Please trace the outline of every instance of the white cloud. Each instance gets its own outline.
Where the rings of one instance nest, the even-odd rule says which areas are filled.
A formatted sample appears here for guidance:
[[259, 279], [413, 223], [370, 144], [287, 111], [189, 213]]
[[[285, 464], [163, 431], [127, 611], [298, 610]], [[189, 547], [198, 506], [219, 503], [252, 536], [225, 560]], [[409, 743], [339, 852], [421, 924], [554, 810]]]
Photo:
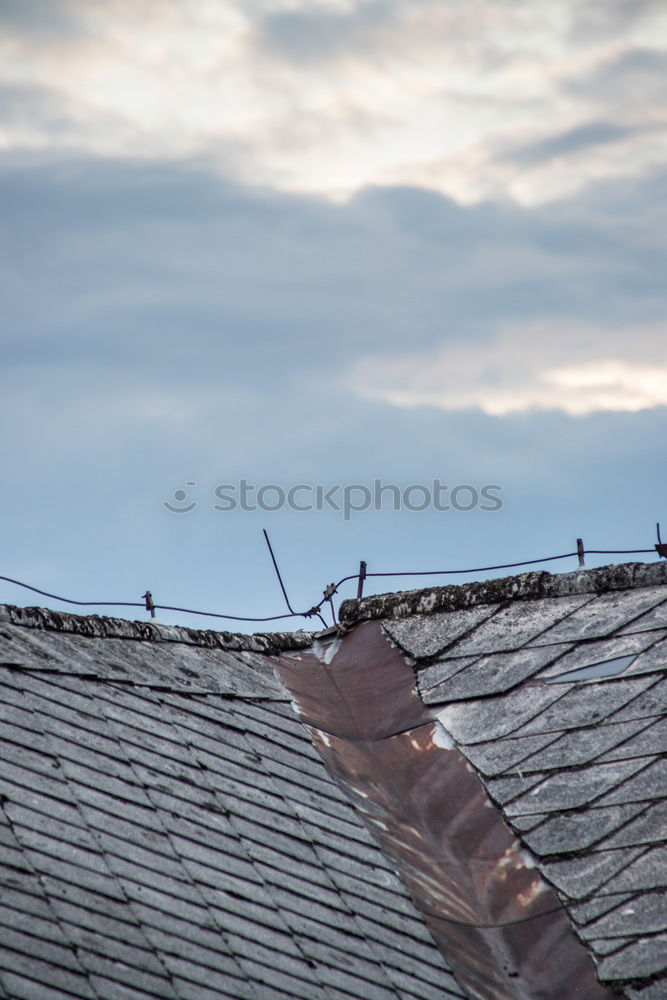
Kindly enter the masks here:
[[[0, 75], [0, 86], [42, 88], [67, 117], [57, 125], [36, 113], [0, 126], [0, 149], [49, 151], [86, 150], [93, 155], [176, 158], [202, 156], [239, 177], [287, 190], [345, 197], [367, 184], [409, 184], [429, 186], [467, 202], [500, 195], [531, 204], [557, 198], [606, 177], [641, 174], [667, 158], [657, 132], [666, 120], [659, 100], [637, 101], [630, 92], [597, 86], [595, 72], [636, 49], [658, 53], [665, 12], [656, 4], [610, 4], [597, 31], [573, 30], [582, 13], [576, 0], [470, 0], [465, 5], [448, 0], [308, 0], [191, 0], [187, 5], [168, 0], [53, 1], [53, 13], [62, 8], [63, 16], [38, 27], [37, 17], [15, 17], [8, 26]], [[634, 130], [631, 136], [530, 164], [512, 161], [512, 151], [606, 118]], [[660, 71], [648, 61], [643, 71], [649, 87]]]
[[434, 354], [408, 355], [393, 358], [369, 357], [353, 365], [347, 376], [348, 384], [359, 396], [382, 401], [401, 408], [429, 407], [449, 411], [476, 409], [497, 417], [521, 412], [558, 410], [577, 417], [599, 411], [632, 412], [667, 405], [667, 364], [663, 361], [665, 330], [656, 327], [615, 330], [539, 326], [508, 329], [487, 343], [450, 343]]

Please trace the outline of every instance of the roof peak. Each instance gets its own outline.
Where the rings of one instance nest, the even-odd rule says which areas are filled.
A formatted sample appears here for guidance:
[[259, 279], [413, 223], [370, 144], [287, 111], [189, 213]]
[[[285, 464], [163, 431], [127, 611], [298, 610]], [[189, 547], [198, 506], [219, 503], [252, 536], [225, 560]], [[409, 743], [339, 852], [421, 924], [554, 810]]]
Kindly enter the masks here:
[[546, 571], [536, 571], [495, 579], [369, 596], [360, 600], [346, 600], [340, 606], [339, 619], [347, 624], [381, 618], [398, 618], [414, 615], [459, 610], [478, 605], [493, 604], [511, 600], [532, 600], [561, 597], [587, 593], [596, 594], [667, 584], [667, 562], [660, 561], [652, 564], [642, 563], [617, 564], [562, 574], [553, 574]]
[[174, 642], [217, 649], [263, 653], [278, 653], [284, 650], [306, 648], [312, 644], [312, 633], [303, 631], [247, 634], [210, 630], [202, 630], [150, 621], [135, 621], [97, 615], [79, 615], [37, 607], [21, 607], [10, 605], [0, 605], [0, 623], [5, 622], [20, 626], [101, 638], [117, 638], [158, 642]]
[[[339, 620], [346, 625], [376, 619], [425, 615], [514, 600], [534, 600], [584, 594], [597, 594], [667, 584], [667, 560], [654, 563], [625, 563], [561, 574], [537, 571], [481, 581], [373, 595], [360, 599], [347, 599], [340, 604]], [[118, 638], [158, 642], [175, 642], [215, 649], [269, 653], [308, 648], [317, 633], [300, 630], [292, 632], [273, 632], [249, 634], [169, 625], [153, 621], [139, 621], [96, 615], [80, 615], [38, 607], [24, 607], [0, 604], [0, 621], [20, 626], [101, 638]]]

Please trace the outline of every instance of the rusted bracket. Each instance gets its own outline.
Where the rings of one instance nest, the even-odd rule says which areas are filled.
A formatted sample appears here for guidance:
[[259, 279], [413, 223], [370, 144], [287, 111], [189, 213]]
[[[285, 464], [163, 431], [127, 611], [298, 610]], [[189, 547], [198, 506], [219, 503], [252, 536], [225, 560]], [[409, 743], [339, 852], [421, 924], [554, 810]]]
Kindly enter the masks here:
[[363, 592], [364, 582], [366, 578], [367, 569], [367, 565], [366, 561], [362, 560], [360, 562], [358, 579], [357, 598], [359, 601], [363, 596]]
[[660, 525], [658, 522], [656, 525], [657, 532], [658, 542], [655, 546], [656, 551], [660, 557], [667, 558], [667, 544], [663, 543], [661, 537], [660, 529]]
[[146, 610], [150, 611], [151, 617], [153, 619], [156, 617], [155, 608], [151, 592], [148, 589], [142, 597], [144, 599], [145, 603]]

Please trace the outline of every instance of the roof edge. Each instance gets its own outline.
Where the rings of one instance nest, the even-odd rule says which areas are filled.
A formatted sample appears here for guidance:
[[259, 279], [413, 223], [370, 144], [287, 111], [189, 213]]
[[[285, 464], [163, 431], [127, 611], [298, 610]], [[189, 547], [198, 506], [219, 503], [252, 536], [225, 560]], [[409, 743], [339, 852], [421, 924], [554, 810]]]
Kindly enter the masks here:
[[552, 574], [546, 571], [535, 571], [513, 576], [453, 585], [369, 596], [360, 600], [348, 599], [341, 604], [339, 614], [340, 621], [348, 625], [379, 618], [391, 619], [420, 614], [424, 615], [445, 611], [454, 611], [478, 605], [497, 603], [509, 600], [530, 600], [590, 593], [594, 594], [659, 585], [667, 585], [667, 560], [651, 564], [643, 563], [618, 564], [561, 574]]
[[0, 621], [20, 626], [100, 638], [117, 638], [158, 642], [176, 642], [208, 648], [273, 654], [288, 650], [308, 648], [312, 643], [312, 632], [286, 632], [245, 634], [211, 630], [200, 630], [148, 621], [134, 621], [95, 615], [78, 615], [36, 607], [22, 607], [0, 604]]

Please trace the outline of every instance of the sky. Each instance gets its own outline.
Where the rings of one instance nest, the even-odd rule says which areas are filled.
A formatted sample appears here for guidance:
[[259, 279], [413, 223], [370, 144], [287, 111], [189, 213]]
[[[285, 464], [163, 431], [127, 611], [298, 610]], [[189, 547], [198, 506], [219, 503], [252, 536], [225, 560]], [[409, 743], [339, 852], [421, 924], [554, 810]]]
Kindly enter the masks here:
[[[156, 603], [253, 618], [287, 611], [262, 531], [268, 531], [292, 607], [306, 611], [320, 600], [324, 587], [368, 564], [369, 574], [475, 568], [574, 552], [578, 536], [588, 549], [652, 549], [661, 518], [667, 535], [665, 436], [667, 431], [666, 132], [667, 6], [658, 0], [198, 0], [0, 0], [0, 277], [3, 305], [1, 387], [4, 533], [0, 574], [75, 600], [140, 602], [148, 588]], [[145, 609], [73, 607], [0, 581], [0, 601], [145, 619]], [[253, 625], [160, 610], [159, 621], [249, 631], [317, 626], [303, 617]], [[503, 575], [478, 571], [449, 577], [368, 577], [366, 594]], [[559, 573], [578, 568], [574, 557], [542, 566]], [[634, 558], [590, 554], [589, 567]], [[357, 591], [353, 580], [342, 587], [333, 604]]]

